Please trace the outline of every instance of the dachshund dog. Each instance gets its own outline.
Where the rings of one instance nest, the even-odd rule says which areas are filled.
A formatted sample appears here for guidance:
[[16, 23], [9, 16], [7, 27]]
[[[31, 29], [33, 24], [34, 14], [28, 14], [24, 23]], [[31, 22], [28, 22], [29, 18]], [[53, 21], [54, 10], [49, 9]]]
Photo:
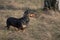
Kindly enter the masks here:
[[30, 17], [34, 17], [36, 15], [34, 13], [30, 13], [29, 10], [26, 10], [24, 13], [23, 17], [22, 17], [18, 19], [19, 18], [9, 17], [6, 22], [7, 26], [6, 26], [8, 30], [10, 27], [10, 26], [14, 26], [15, 27], [19, 29], [17, 30], [23, 30], [27, 27], [28, 23], [29, 25]]

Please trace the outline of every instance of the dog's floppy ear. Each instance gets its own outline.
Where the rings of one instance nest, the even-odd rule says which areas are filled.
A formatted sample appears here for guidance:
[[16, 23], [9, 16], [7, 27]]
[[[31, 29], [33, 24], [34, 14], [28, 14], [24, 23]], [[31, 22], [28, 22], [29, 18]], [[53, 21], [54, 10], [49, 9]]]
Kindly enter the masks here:
[[26, 16], [29, 12], [30, 11], [26, 10], [23, 15], [24, 16]]
[[30, 13], [29, 12], [29, 10], [27, 10], [23, 13], [26, 14]]
[[25, 16], [29, 15], [27, 14], [30, 13], [30, 9], [26, 9], [28, 10], [25, 10], [24, 15]]

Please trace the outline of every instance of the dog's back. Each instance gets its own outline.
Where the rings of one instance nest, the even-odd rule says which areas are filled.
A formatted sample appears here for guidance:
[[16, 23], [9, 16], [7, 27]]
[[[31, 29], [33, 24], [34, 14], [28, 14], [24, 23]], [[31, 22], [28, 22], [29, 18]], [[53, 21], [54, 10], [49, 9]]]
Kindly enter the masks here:
[[16, 22], [18, 19], [17, 18], [9, 17], [7, 20], [7, 22], [13, 23], [17, 23]]

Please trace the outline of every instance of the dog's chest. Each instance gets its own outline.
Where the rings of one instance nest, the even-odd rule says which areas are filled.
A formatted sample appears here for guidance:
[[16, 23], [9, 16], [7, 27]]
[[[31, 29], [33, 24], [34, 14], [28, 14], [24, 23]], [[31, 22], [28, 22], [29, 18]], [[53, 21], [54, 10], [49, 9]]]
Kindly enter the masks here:
[[23, 29], [24, 28], [28, 27], [26, 25], [22, 25]]

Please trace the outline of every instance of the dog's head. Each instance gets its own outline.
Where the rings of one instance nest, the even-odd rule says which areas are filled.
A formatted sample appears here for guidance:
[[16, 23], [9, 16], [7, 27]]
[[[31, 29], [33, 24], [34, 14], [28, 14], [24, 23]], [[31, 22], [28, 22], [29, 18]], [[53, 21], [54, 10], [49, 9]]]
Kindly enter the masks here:
[[38, 16], [37, 15], [36, 13], [31, 10], [27, 10], [25, 11], [23, 16], [34, 17]]

